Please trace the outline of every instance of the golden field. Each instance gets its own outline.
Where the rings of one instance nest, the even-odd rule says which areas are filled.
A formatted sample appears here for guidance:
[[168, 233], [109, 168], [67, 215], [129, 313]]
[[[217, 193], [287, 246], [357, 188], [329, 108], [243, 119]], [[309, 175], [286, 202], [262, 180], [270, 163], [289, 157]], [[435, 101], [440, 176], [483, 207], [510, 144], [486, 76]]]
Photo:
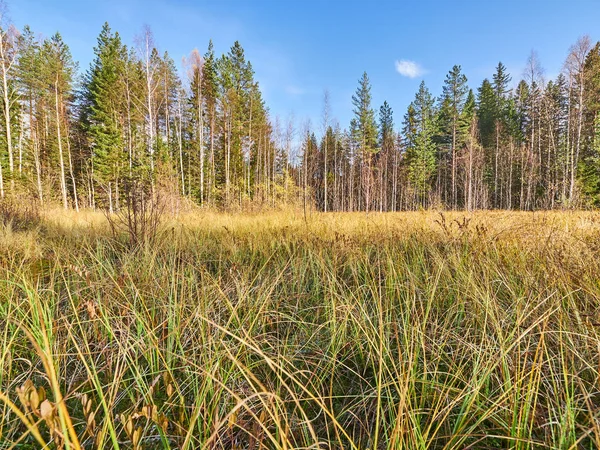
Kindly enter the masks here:
[[156, 236], [139, 246], [129, 246], [125, 236], [112, 234], [102, 213], [44, 210], [38, 220], [17, 224], [7, 220], [0, 228], [0, 448], [139, 449], [290, 449], [294, 448], [403, 449], [600, 449], [600, 212], [438, 212], [308, 214], [293, 210], [252, 214], [232, 214], [197, 211], [166, 218]]

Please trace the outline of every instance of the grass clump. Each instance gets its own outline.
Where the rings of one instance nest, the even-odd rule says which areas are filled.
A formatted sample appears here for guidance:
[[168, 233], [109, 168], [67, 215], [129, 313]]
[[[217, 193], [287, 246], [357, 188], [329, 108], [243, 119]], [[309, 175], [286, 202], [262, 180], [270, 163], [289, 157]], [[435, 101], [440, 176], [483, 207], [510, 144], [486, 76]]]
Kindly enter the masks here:
[[250, 448], [351, 448], [462, 449], [466, 448], [557, 449], [600, 448], [600, 386], [599, 243], [600, 216], [594, 213], [484, 213], [439, 215], [423, 212], [378, 215], [340, 214], [315, 215], [305, 221], [302, 215], [286, 211], [255, 216], [207, 213], [188, 214], [163, 224], [152, 241], [132, 248], [119, 245], [104, 222], [92, 213], [72, 219], [49, 212], [35, 238], [39, 250], [25, 258], [0, 259], [0, 441], [10, 448], [124, 448], [143, 449]]
[[25, 231], [30, 230], [38, 226], [41, 221], [41, 214], [36, 202], [34, 201], [29, 201], [24, 204], [19, 204], [16, 200], [8, 199], [2, 199], [0, 202], [0, 226], [5, 227], [9, 227], [15, 231]]

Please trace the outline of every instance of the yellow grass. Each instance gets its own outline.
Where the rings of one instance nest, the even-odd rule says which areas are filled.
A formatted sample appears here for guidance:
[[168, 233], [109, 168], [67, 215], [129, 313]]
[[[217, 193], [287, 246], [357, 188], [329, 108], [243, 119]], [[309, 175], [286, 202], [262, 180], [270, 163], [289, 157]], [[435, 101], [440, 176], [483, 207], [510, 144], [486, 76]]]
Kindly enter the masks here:
[[133, 249], [124, 236], [112, 236], [103, 213], [44, 210], [40, 223], [16, 230], [8, 223], [0, 228], [0, 442], [10, 448], [40, 448], [40, 441], [57, 448], [356, 448], [457, 449], [472, 448], [559, 449], [600, 448], [600, 214], [593, 212], [437, 212], [320, 214], [289, 210], [244, 215], [197, 210], [166, 218], [154, 240]]

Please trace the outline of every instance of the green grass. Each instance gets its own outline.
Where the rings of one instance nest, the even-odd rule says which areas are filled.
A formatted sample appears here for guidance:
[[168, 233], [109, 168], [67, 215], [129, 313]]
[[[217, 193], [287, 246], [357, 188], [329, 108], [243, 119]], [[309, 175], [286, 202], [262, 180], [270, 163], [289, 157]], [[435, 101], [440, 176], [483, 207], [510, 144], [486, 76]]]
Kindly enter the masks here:
[[196, 212], [168, 221], [153, 244], [133, 249], [111, 236], [100, 214], [65, 215], [47, 211], [38, 227], [14, 231], [8, 223], [0, 231], [0, 448], [91, 448], [200, 449], [204, 448], [493, 449], [600, 449], [600, 215], [593, 213], [527, 213], [489, 212], [444, 215], [429, 213], [311, 215], [307, 221], [293, 211], [246, 216]]

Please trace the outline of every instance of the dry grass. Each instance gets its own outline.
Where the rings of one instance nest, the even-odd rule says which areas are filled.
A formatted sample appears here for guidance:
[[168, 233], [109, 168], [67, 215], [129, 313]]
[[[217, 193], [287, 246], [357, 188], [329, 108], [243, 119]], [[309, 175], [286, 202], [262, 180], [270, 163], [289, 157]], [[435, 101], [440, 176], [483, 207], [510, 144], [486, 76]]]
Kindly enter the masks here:
[[44, 211], [42, 223], [33, 229], [14, 230], [4, 225], [0, 237], [0, 448], [125, 448], [142, 449], [260, 448], [529, 449], [600, 449], [600, 214], [584, 212], [518, 213], [514, 212], [359, 214], [313, 214], [306, 220], [294, 211], [239, 216], [199, 211], [168, 220], [153, 245], [131, 248], [112, 238], [102, 214]]

